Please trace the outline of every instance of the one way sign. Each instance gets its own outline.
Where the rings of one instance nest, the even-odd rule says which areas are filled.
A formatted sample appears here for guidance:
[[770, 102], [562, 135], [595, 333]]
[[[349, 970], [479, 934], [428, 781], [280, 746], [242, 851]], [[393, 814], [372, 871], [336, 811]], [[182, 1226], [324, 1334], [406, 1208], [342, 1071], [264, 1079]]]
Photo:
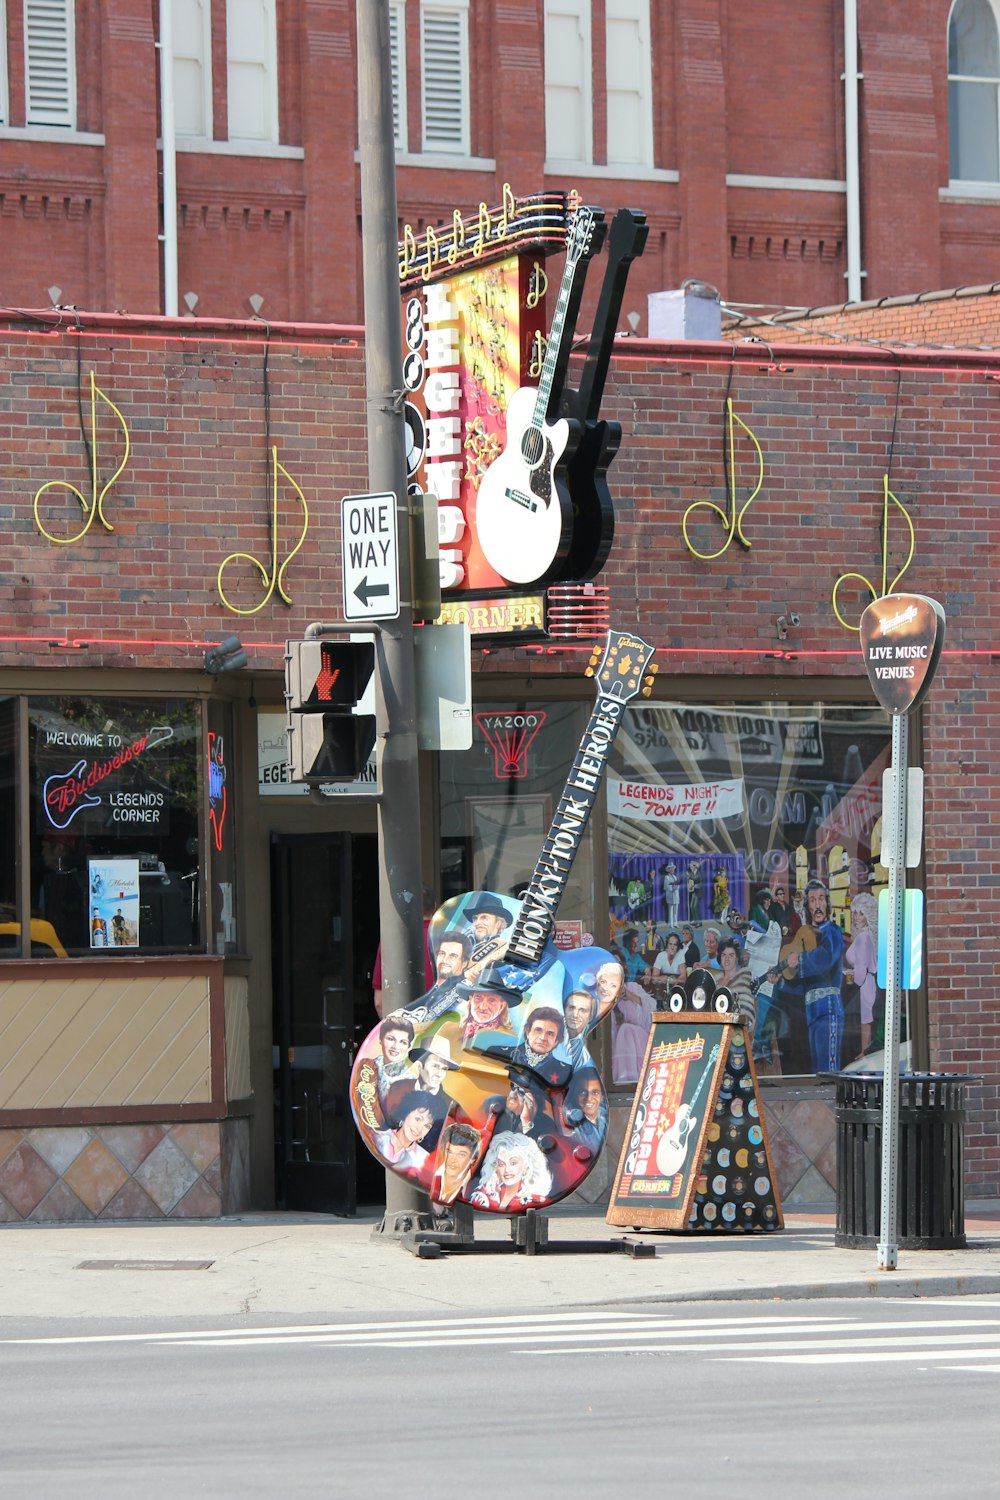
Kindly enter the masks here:
[[395, 494], [387, 493], [347, 496], [342, 499], [342, 545], [344, 618], [351, 621], [391, 619], [399, 616], [399, 561]]

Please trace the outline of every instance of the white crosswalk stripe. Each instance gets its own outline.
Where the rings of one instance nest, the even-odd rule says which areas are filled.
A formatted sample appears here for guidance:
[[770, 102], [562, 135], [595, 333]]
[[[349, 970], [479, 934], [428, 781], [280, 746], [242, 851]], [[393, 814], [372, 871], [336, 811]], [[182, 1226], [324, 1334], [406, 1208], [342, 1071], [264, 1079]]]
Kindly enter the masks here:
[[[366, 1321], [331, 1324], [313, 1324], [252, 1328], [55, 1336], [33, 1339], [0, 1340], [0, 1343], [44, 1344], [187, 1343], [205, 1342], [238, 1344], [324, 1341], [380, 1345], [394, 1339], [409, 1344], [430, 1340], [463, 1343], [471, 1336], [489, 1334], [498, 1337], [547, 1330], [548, 1336], [558, 1336], [581, 1328], [616, 1332], [648, 1330], [653, 1322], [675, 1329], [716, 1327], [728, 1330], [746, 1326], [744, 1318], [662, 1317], [616, 1310], [612, 1312], [562, 1312], [465, 1316], [442, 1315], [433, 1318]], [[754, 1320], [759, 1326], [812, 1325], [838, 1321], [832, 1317], [768, 1315]]]
[[[643, 1354], [656, 1357], [697, 1354], [705, 1360], [796, 1365], [907, 1363], [1000, 1374], [1000, 1318], [989, 1316], [925, 1316], [901, 1308], [888, 1315], [864, 1319], [849, 1315], [746, 1312], [694, 1316], [663, 1311], [639, 1312], [620, 1309], [470, 1316], [446, 1314], [416, 1318], [250, 1328], [83, 1335], [7, 1340], [1, 1342], [40, 1345], [142, 1344], [162, 1347], [232, 1349], [296, 1347], [353, 1350], [460, 1349], [486, 1346], [539, 1358], [596, 1354]], [[954, 1300], [939, 1303], [957, 1311]]]

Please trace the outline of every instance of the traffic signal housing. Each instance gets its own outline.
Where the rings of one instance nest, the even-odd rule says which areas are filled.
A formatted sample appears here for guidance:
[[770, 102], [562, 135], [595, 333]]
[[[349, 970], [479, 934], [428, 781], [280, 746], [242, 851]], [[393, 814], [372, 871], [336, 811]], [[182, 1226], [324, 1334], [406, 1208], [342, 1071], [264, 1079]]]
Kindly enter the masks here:
[[353, 636], [347, 639], [325, 639], [287, 642], [285, 656], [285, 694], [287, 709], [288, 759], [290, 779], [316, 785], [332, 781], [355, 780], [366, 767], [375, 743], [374, 642], [370, 636]]

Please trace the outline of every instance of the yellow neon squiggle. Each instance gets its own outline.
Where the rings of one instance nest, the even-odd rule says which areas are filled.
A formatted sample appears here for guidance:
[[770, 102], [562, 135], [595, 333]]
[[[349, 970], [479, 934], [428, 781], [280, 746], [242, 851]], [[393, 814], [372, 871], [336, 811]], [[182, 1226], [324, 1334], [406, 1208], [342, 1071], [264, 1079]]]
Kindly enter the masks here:
[[[103, 500], [127, 465], [130, 452], [130, 436], [124, 417], [112, 400], [96, 385], [94, 372], [90, 371], [91, 400], [91, 498], [89, 504], [79, 489], [69, 482], [60, 480], [50, 481], [39, 488], [35, 495], [33, 509], [38, 529], [45, 538], [56, 545], [69, 545], [82, 539], [87, 533], [96, 517], [108, 532], [116, 530], [103, 513]], [[98, 481], [96, 401], [98, 396], [114, 413], [121, 425], [124, 436], [124, 452], [121, 462], [108, 482], [98, 491]], [[41, 522], [39, 504], [42, 494], [51, 489], [65, 489], [77, 497], [86, 516], [85, 524], [79, 532], [69, 537], [58, 537], [49, 532]]]
[[[713, 560], [725, 553], [735, 536], [745, 548], [749, 549], [751, 544], [744, 534], [742, 524], [744, 515], [762, 488], [764, 465], [762, 451], [754, 433], [734, 410], [732, 400], [726, 397], [727, 437], [729, 453], [729, 512], [711, 500], [694, 501], [686, 510], [682, 519], [682, 532], [685, 544], [690, 552], [701, 560]], [[758, 470], [757, 481], [743, 505], [737, 512], [735, 449], [733, 426], [734, 420], [749, 437], [757, 455]], [[713, 552], [701, 552], [692, 542], [688, 533], [689, 516], [700, 508], [706, 508], [721, 520], [727, 532], [722, 546]]]
[[[883, 480], [882, 567], [881, 593], [877, 592], [873, 583], [861, 574], [850, 572], [840, 576], [835, 582], [832, 594], [832, 604], [835, 615], [844, 628], [856, 632], [860, 631], [860, 616], [857, 624], [851, 625], [842, 615], [838, 606], [838, 591], [841, 585], [850, 580], [857, 581], [867, 589], [871, 597], [871, 602], [891, 594], [910, 566], [915, 550], [915, 533], [911, 519], [905, 507], [891, 491], [888, 484], [888, 474], [884, 474]], [[891, 499], [906, 522], [909, 538], [909, 547], [905, 561], [890, 583], [887, 583], [888, 569], [889, 503]]]
[[[291, 605], [293, 601], [284, 588], [285, 571], [303, 544], [308, 530], [309, 520], [308, 505], [304, 494], [289, 472], [279, 463], [277, 446], [271, 449], [272, 461], [272, 500], [271, 533], [272, 541], [270, 573], [254, 555], [242, 552], [232, 553], [220, 563], [217, 575], [217, 589], [224, 606], [235, 614], [245, 616], [257, 614], [268, 602], [276, 589], [284, 604]], [[235, 561], [249, 562], [256, 568], [266, 589], [265, 597], [253, 608], [241, 608], [228, 600], [222, 585], [222, 577], [225, 567]], [[280, 473], [296, 492], [302, 504], [303, 522], [298, 541], [278, 567], [278, 477]]]

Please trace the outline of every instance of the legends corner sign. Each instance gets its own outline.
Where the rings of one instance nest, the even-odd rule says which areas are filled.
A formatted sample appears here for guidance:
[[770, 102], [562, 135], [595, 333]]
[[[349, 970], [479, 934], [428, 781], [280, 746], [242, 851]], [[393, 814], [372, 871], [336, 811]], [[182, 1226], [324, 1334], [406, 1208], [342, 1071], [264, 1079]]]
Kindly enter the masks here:
[[892, 715], [906, 714], [917, 707], [928, 691], [936, 670], [943, 642], [945, 617], [942, 605], [931, 599], [917, 594], [892, 594], [876, 600], [865, 609], [860, 622], [861, 642], [865, 666], [875, 695], [884, 709]]

